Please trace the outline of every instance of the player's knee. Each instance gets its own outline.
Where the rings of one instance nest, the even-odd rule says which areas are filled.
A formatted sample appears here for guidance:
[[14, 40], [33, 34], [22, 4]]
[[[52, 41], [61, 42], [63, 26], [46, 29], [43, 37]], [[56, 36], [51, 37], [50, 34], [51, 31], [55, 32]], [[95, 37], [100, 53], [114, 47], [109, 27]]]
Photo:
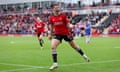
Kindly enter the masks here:
[[77, 45], [74, 43], [70, 43], [71, 47], [73, 48], [77, 48]]
[[78, 47], [74, 45], [71, 47], [74, 48], [74, 49]]
[[76, 48], [77, 47], [73, 44], [70, 44], [72, 48]]
[[52, 50], [56, 50], [57, 49], [52, 47]]
[[52, 46], [52, 50], [56, 50], [56, 46]]
[[42, 40], [42, 38], [37, 38], [40, 40]]

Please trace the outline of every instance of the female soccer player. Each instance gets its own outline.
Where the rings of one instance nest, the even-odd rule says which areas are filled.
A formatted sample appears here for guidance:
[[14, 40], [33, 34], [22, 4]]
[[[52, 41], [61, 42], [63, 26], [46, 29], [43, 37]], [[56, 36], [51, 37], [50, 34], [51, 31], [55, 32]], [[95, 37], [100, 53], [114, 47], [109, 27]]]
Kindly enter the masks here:
[[52, 45], [51, 43], [52, 49], [52, 56], [54, 64], [53, 62], [53, 65], [48, 69], [52, 70], [58, 67], [57, 58], [57, 53], [56, 49], [58, 45], [62, 42], [62, 38], [63, 39], [69, 43], [72, 48], [73, 48], [80, 53], [81, 57], [82, 55], [84, 59], [89, 62], [90, 60], [89, 59], [82, 50], [75, 42], [73, 39], [71, 32], [70, 33], [69, 22], [67, 16], [61, 13], [60, 12], [60, 7], [56, 4], [54, 5], [53, 6], [53, 13], [52, 17], [51, 15], [49, 19], [50, 23], [50, 27], [51, 31], [48, 37], [50, 38], [48, 39], [52, 39], [52, 43], [51, 41]]
[[85, 30], [86, 42], [86, 43], [90, 43], [91, 35], [91, 25], [88, 19], [86, 19]]
[[45, 24], [38, 16], [36, 21], [38, 22], [35, 23], [35, 27], [34, 28], [37, 34], [37, 35], [39, 42], [39, 43], [41, 47], [42, 50], [43, 46], [43, 42], [44, 43], [43, 39], [43, 35], [45, 31], [44, 28], [45, 28]]

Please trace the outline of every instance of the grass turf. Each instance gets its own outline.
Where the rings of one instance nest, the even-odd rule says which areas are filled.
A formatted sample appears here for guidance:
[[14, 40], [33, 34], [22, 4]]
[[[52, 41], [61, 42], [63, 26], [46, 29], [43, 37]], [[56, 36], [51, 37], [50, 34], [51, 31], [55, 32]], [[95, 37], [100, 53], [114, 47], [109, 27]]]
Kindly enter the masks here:
[[[114, 72], [120, 72], [120, 37], [93, 37], [90, 44], [86, 44], [85, 42], [85, 38], [83, 37], [81, 38], [79, 38], [75, 39], [75, 41], [83, 50], [86, 54], [90, 57], [91, 61], [90, 63], [85, 62], [83, 58], [73, 49], [69, 46], [69, 44], [63, 41], [62, 44], [60, 44], [57, 50], [58, 52], [58, 58], [59, 68], [53, 71], [52, 72]], [[36, 37], [28, 37], [24, 36], [26, 37], [0, 37], [0, 72], [51, 72], [48, 68], [50, 67], [52, 63], [51, 54], [51, 48], [50, 44], [51, 42], [46, 38], [44, 38], [45, 43], [44, 45], [44, 49], [41, 50], [39, 44], [39, 43]]]

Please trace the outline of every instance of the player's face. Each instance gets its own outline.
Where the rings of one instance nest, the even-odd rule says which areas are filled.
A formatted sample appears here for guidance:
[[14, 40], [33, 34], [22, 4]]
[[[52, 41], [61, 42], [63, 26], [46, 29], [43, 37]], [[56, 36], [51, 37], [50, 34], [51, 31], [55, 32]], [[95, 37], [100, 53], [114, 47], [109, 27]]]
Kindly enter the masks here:
[[41, 20], [38, 16], [37, 21], [37, 22], [41, 22]]
[[59, 12], [60, 11], [60, 7], [57, 5], [56, 6], [55, 5], [53, 9], [55, 12]]

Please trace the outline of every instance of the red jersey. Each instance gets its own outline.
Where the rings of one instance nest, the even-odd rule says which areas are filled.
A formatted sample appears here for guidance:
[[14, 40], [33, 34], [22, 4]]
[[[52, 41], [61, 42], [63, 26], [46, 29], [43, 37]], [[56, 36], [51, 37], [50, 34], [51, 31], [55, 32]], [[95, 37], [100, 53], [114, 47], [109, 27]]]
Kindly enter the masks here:
[[44, 28], [45, 26], [44, 22], [36, 22], [35, 27], [36, 32], [39, 33], [43, 33], [44, 32]]
[[49, 18], [50, 23], [53, 27], [53, 30], [54, 34], [61, 35], [70, 35], [71, 34], [69, 28], [68, 29], [67, 25], [69, 21], [66, 15], [62, 14], [61, 14], [57, 16], [50, 16], [50, 20]]

